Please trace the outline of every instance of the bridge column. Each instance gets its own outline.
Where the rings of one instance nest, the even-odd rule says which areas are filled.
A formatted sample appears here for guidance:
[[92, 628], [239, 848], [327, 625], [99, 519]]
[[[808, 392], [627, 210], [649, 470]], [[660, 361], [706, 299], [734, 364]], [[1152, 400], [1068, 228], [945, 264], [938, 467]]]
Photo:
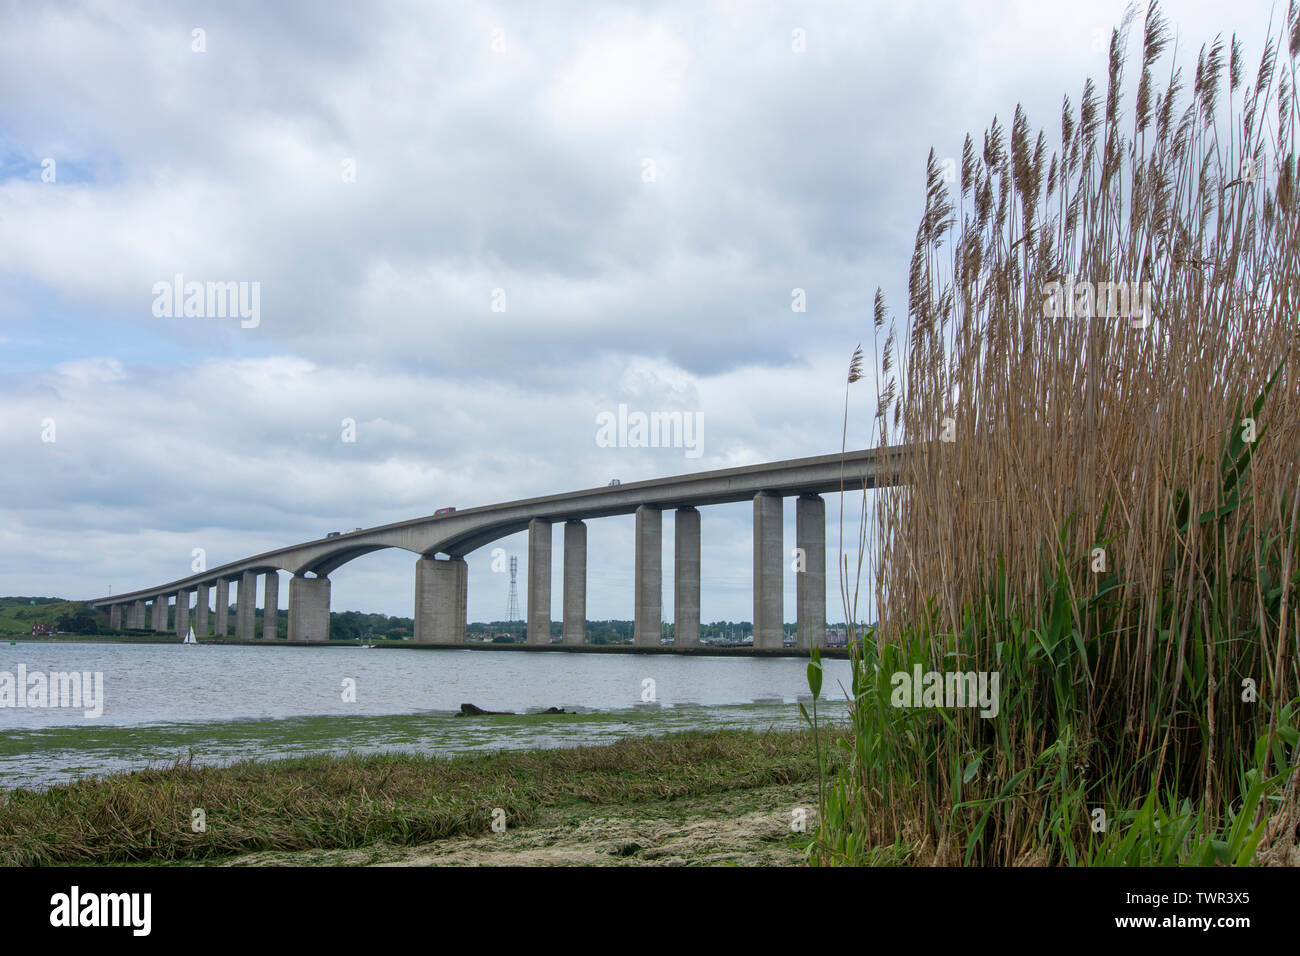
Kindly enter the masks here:
[[256, 572], [243, 572], [239, 581], [237, 595], [236, 626], [236, 639], [243, 641], [254, 640], [257, 576]]
[[262, 638], [266, 640], [278, 640], [278, 570], [266, 571], [264, 582], [264, 618]]
[[216, 584], [215, 607], [215, 624], [214, 635], [219, 638], [224, 639], [228, 636], [229, 628], [228, 624], [229, 602], [229, 580], [221, 577]]
[[417, 643], [450, 645], [466, 643], [468, 563], [461, 557], [443, 559], [420, 557], [416, 564], [413, 642]]
[[196, 586], [195, 629], [196, 637], [201, 639], [208, 636], [210, 593], [210, 587], [207, 583]]
[[826, 626], [825, 501], [818, 495], [802, 495], [796, 501], [796, 546], [803, 551], [804, 570], [796, 574], [797, 636], [796, 647], [804, 649], [823, 646]]
[[574, 519], [565, 523], [564, 534], [563, 629], [562, 642], [567, 645], [585, 645], [586, 635], [587, 529], [584, 522]]
[[152, 629], [157, 633], [164, 633], [167, 629], [168, 618], [167, 605], [167, 598], [164, 596], [157, 596], [153, 599], [151, 607]]
[[115, 632], [122, 630], [121, 611], [121, 605], [111, 605], [109, 609], [109, 624], [110, 630]]
[[137, 600], [132, 604], [128, 610], [127, 619], [127, 628], [142, 630], [146, 628], [146, 608], [144, 600]]
[[780, 496], [760, 491], [754, 499], [753, 557], [754, 561], [754, 635], [753, 648], [781, 650], [783, 646], [783, 527], [783, 501]]
[[674, 646], [698, 646], [700, 642], [700, 512], [692, 507], [677, 509], [675, 516], [675, 584], [674, 607]]
[[309, 578], [302, 575], [294, 575], [290, 582], [289, 599], [288, 640], [292, 642], [328, 642], [330, 607], [330, 580], [326, 577]]
[[183, 637], [187, 634], [189, 627], [189, 590], [181, 590], [176, 593], [174, 623], [175, 632], [178, 637]]
[[635, 559], [634, 646], [659, 647], [662, 627], [662, 512], [657, 506], [643, 505], [636, 509]]
[[529, 521], [528, 593], [527, 600], [527, 643], [545, 645], [550, 643], [551, 603], [551, 572], [552, 526], [551, 522], [539, 519]]

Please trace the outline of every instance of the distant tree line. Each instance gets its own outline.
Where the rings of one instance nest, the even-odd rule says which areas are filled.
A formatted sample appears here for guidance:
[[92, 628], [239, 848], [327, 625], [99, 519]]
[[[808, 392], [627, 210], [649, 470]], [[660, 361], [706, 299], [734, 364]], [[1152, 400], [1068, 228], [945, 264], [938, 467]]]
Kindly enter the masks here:
[[83, 607], [60, 615], [55, 622], [55, 629], [61, 632], [92, 635], [100, 633], [99, 615], [87, 608]]
[[354, 611], [330, 612], [330, 640], [409, 640], [414, 632], [413, 618], [384, 615], [379, 613], [366, 613]]
[[[330, 639], [339, 641], [410, 640], [414, 633], [414, 620], [410, 617], [352, 611], [333, 611], [330, 616]], [[110, 633], [108, 612], [74, 605], [54, 620], [57, 631], [79, 634]], [[586, 621], [587, 644], [629, 644], [633, 643], [634, 621], [620, 619]], [[471, 621], [467, 626], [468, 634], [500, 643], [521, 643], [527, 638], [525, 621]], [[753, 638], [753, 622], [723, 620], [700, 624], [701, 638], [708, 642], [742, 642]], [[64, 602], [57, 598], [0, 597], [0, 609], [12, 608], [23, 617], [38, 612], [35, 606]], [[286, 636], [288, 629], [288, 609], [277, 609], [278, 627], [281, 638]], [[552, 620], [551, 637], [562, 637], [563, 623]], [[260, 636], [264, 613], [260, 607], [255, 611], [256, 631]], [[796, 623], [786, 623], [783, 629], [788, 639], [796, 636]], [[670, 639], [676, 635], [673, 623], [664, 623], [663, 634]], [[228, 606], [229, 621], [233, 623], [237, 612], [237, 604]], [[843, 628], [843, 624], [831, 624], [827, 626]], [[153, 629], [147, 622], [145, 631]]]

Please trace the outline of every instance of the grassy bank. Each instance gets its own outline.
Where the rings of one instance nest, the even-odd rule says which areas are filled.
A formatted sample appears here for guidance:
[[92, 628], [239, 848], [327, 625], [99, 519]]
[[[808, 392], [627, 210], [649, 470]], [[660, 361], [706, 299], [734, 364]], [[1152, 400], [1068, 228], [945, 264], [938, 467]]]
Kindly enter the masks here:
[[[764, 733], [728, 731], [620, 741], [610, 746], [510, 752], [446, 759], [414, 755], [319, 757], [277, 762], [243, 762], [224, 767], [201, 767], [184, 764], [58, 786], [45, 791], [11, 790], [0, 805], [0, 865], [151, 863], [223, 860], [238, 854], [355, 850], [368, 847], [418, 846], [454, 837], [490, 836], [494, 809], [503, 810], [507, 831], [555, 820], [557, 812], [579, 820], [592, 814], [638, 816], [643, 804], [694, 806], [698, 814], [712, 806], [711, 799], [734, 801], [738, 793], [775, 788], [783, 793], [816, 794], [817, 755], [809, 733]], [[194, 810], [204, 811], [205, 830], [193, 832]], [[793, 847], [799, 834], [790, 832], [788, 842]]]

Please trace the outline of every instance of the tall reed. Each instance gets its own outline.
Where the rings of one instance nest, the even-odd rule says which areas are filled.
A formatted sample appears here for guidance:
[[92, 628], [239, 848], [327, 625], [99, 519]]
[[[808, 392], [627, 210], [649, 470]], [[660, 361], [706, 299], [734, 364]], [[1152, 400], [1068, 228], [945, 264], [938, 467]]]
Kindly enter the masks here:
[[[1172, 32], [1155, 2], [1146, 9], [1131, 122], [1123, 117], [1133, 7], [1112, 34], [1105, 92], [1087, 81], [1076, 108], [1066, 97], [1055, 143], [1017, 107], [1008, 131], [995, 119], [979, 141], [966, 137], [954, 196], [932, 150], [928, 163], [926, 200], [911, 261], [907, 323], [898, 341], [879, 292], [874, 322], [880, 369], [872, 443], [906, 446], [901, 486], [874, 491], [858, 539], [874, 549], [866, 563], [880, 623], [855, 641], [851, 762], [829, 794], [817, 851], [822, 862], [900, 859], [966, 863], [1244, 861], [1293, 847], [1300, 811], [1295, 768], [1300, 686], [1300, 467], [1300, 229], [1296, 62], [1300, 50], [1300, 12], [1293, 0], [1251, 76], [1236, 36], [1201, 47], [1190, 80], [1166, 54]], [[917, 663], [934, 670], [999, 672], [1003, 699], [996, 719], [967, 709], [906, 711], [891, 704], [891, 674]], [[849, 574], [843, 601], [856, 606], [859, 586]], [[1166, 822], [1160, 853], [1153, 849], [1162, 813]]]

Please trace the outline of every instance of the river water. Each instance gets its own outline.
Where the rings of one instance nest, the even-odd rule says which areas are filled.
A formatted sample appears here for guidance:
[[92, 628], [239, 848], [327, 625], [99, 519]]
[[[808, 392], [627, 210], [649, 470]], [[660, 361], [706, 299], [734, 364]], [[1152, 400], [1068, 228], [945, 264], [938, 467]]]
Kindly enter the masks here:
[[[548, 653], [451, 649], [436, 650], [34, 642], [0, 645], [0, 788], [41, 786], [183, 758], [205, 763], [330, 753], [400, 750], [447, 754], [506, 748], [570, 746], [604, 742], [623, 736], [712, 728], [794, 728], [799, 722], [796, 699], [807, 699], [806, 659], [651, 655]], [[3, 697], [5, 674], [18, 676], [21, 666], [27, 674], [76, 672], [102, 676], [102, 701], [80, 701], [81, 706], [19, 706]], [[826, 712], [843, 714], [841, 685], [849, 682], [849, 664], [841, 660], [825, 660]], [[577, 716], [463, 719], [453, 716], [466, 701], [485, 709], [524, 714], [558, 706]]]

